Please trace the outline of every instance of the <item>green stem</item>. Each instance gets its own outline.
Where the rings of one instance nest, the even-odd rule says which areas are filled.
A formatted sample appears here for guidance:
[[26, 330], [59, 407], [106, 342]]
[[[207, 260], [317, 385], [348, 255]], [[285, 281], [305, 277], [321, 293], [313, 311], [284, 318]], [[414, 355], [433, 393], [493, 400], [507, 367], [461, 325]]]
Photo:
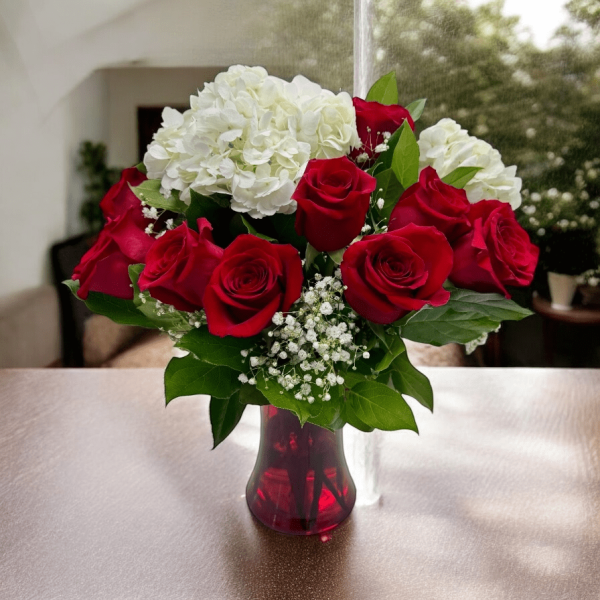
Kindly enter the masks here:
[[333, 273], [336, 266], [335, 262], [328, 256], [324, 271], [324, 276], [331, 276]]

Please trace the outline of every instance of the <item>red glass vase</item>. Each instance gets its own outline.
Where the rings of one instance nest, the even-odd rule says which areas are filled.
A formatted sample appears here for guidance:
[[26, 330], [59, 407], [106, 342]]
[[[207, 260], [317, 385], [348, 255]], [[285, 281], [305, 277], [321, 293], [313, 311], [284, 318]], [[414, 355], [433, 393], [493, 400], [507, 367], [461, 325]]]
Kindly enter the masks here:
[[278, 532], [295, 535], [308, 535], [322, 533], [334, 528], [350, 515], [356, 499], [356, 488], [348, 470], [343, 449], [342, 430], [332, 432], [320, 427], [307, 423], [302, 427], [297, 417], [290, 411], [278, 409], [270, 405], [261, 407], [261, 438], [257, 460], [247, 486], [246, 497], [249, 508], [253, 515], [266, 526]]

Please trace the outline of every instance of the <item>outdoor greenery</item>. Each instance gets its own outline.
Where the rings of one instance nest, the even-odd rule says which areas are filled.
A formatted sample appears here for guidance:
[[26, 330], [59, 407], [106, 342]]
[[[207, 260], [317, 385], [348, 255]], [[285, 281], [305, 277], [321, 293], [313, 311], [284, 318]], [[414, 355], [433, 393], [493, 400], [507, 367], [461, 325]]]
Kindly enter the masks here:
[[[474, 9], [450, 0], [373, 0], [372, 48], [373, 80], [394, 69], [397, 73], [400, 102], [405, 105], [418, 98], [428, 98], [427, 107], [418, 125], [421, 130], [446, 116], [499, 149], [506, 165], [516, 164], [523, 179], [524, 204], [516, 216], [541, 248], [540, 271], [555, 270], [581, 272], [599, 264], [596, 252], [600, 214], [596, 201], [600, 198], [600, 172], [596, 160], [600, 155], [600, 44], [596, 35], [600, 29], [600, 4], [595, 0], [571, 0], [567, 5], [571, 18], [558, 30], [549, 49], [538, 49], [524, 33], [518, 17], [503, 17], [503, 0], [495, 0]], [[289, 77], [299, 72], [331, 89], [352, 89], [353, 63], [352, 49], [354, 25], [352, 3], [347, 0], [305, 0], [301, 4], [290, 0], [272, 0], [264, 5], [270, 16], [264, 20], [256, 60], [278, 76]], [[564, 214], [556, 210], [557, 198], [563, 205]], [[538, 193], [545, 201], [531, 201]]]

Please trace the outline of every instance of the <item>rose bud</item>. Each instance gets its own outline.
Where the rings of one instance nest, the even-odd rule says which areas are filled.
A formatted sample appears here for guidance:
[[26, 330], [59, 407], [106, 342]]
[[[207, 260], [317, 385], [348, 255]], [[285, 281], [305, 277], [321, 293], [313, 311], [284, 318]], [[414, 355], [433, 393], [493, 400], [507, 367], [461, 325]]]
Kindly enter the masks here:
[[301, 294], [303, 279], [301, 260], [296, 249], [290, 245], [272, 244], [253, 235], [244, 234], [239, 236], [225, 249], [222, 260], [213, 273], [205, 292], [204, 303], [209, 332], [220, 337], [230, 335], [236, 337], [250, 337], [259, 333], [270, 324], [273, 316], [278, 311], [287, 312]]
[[383, 234], [367, 236], [349, 247], [344, 254], [341, 269], [343, 282], [346, 287], [345, 297], [349, 305], [360, 315], [370, 321], [380, 324], [391, 324], [412, 310], [418, 310], [425, 305], [440, 306], [448, 301], [450, 293], [442, 287], [452, 268], [452, 250], [445, 236], [435, 228], [410, 224], [401, 229]]
[[355, 109], [357, 130], [362, 144], [360, 148], [355, 148], [351, 153], [351, 158], [364, 166], [372, 163], [375, 155], [380, 153], [375, 149], [385, 141], [384, 133], [393, 134], [407, 119], [410, 126], [414, 131], [414, 122], [408, 110], [399, 105], [384, 105], [377, 102], [363, 100], [355, 97], [353, 103]]
[[131, 190], [129, 186], [135, 187], [139, 185], [148, 178], [136, 168], [132, 167], [122, 171], [120, 181], [111, 187], [100, 203], [100, 207], [106, 220], [111, 220], [131, 207], [136, 207], [141, 215], [142, 209], [140, 201]]
[[223, 249], [213, 243], [212, 227], [207, 219], [201, 218], [197, 220], [198, 234], [185, 223], [167, 232], [158, 239], [146, 258], [146, 264], [139, 278], [138, 284], [141, 291], [149, 291], [153, 298], [174, 306], [178, 310], [192, 312], [203, 308], [203, 298], [208, 281], [223, 256]]
[[533, 278], [539, 254], [539, 248], [530, 242], [529, 236], [517, 221], [510, 205], [496, 200], [483, 200], [470, 206], [469, 219], [473, 227], [471, 231], [456, 240], [453, 246], [454, 252], [454, 265], [449, 278], [457, 287], [471, 289], [480, 292], [498, 292], [510, 298], [505, 286], [525, 286], [530, 284]]
[[408, 188], [402, 195], [391, 213], [388, 229], [392, 231], [403, 227], [410, 223], [425, 226], [434, 226], [443, 233], [450, 243], [471, 229], [471, 225], [467, 217], [471, 206], [464, 190], [456, 188], [441, 181], [433, 167], [427, 167], [421, 172], [418, 182]]
[[346, 157], [329, 159], [313, 159], [308, 162], [305, 172], [292, 197], [297, 203], [295, 227], [297, 233], [306, 237], [311, 245], [320, 252], [327, 252], [338, 250], [350, 244], [354, 238], [360, 234], [369, 207], [370, 197], [376, 186], [376, 179], [360, 169]]
[[128, 266], [132, 264], [144, 263], [149, 249], [155, 242], [155, 238], [145, 233], [145, 228], [150, 221], [143, 219], [138, 201], [138, 206], [131, 206], [124, 211], [108, 221], [100, 233], [96, 242], [82, 258], [79, 264], [75, 269], [72, 278], [81, 282], [77, 295], [85, 301], [90, 291], [99, 292], [120, 298], [129, 299], [134, 298], [128, 271]]

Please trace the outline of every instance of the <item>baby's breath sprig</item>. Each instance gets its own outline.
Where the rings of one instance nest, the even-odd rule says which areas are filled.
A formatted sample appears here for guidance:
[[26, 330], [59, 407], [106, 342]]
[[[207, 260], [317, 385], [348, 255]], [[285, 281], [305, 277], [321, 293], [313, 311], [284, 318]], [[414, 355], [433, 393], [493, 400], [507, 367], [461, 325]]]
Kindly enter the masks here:
[[301, 297], [287, 315], [277, 311], [273, 317], [273, 329], [269, 330], [262, 346], [251, 353], [249, 362], [251, 373], [243, 376], [249, 384], [255, 382], [259, 375], [267, 381], [275, 381], [287, 391], [291, 391], [296, 399], [312, 403], [316, 401], [330, 401], [332, 387], [345, 385], [343, 372], [354, 367], [355, 362], [366, 350], [366, 345], [359, 344], [357, 340], [363, 341], [363, 335], [357, 316], [343, 301], [344, 286], [341, 280], [341, 273], [338, 268], [331, 276], [315, 275], [312, 284], [305, 289]]
[[384, 208], [385, 200], [382, 196], [384, 190], [382, 188], [378, 188], [372, 193], [371, 200], [371, 204], [369, 209], [368, 218], [372, 224], [365, 223], [361, 231], [362, 234], [377, 234], [386, 233], [388, 230], [388, 218], [381, 218], [381, 210]]
[[[142, 198], [141, 203], [143, 217], [150, 220], [158, 221], [167, 211], [166, 209], [158, 209], [153, 206], [148, 206], [146, 202]], [[168, 218], [164, 223], [164, 228], [158, 233], [154, 231], [155, 223], [149, 223], [145, 229], [145, 234], [154, 236], [157, 239], [166, 233], [167, 230], [173, 229], [180, 223], [175, 223], [174, 218]], [[140, 198], [145, 197], [141, 193]]]
[[363, 152], [358, 155], [356, 159], [359, 164], [369, 161], [373, 154], [379, 154], [388, 150], [389, 148], [388, 142], [391, 136], [391, 132], [377, 132], [377, 136], [373, 139], [376, 141], [381, 135], [384, 141], [374, 146], [371, 142], [371, 135], [372, 131], [370, 127], [367, 127], [368, 139], [367, 138], [368, 143], [361, 142], [360, 146]]
[[144, 307], [143, 312], [159, 325], [159, 330], [163, 331], [168, 334], [172, 341], [176, 342], [182, 338], [186, 333], [195, 328], [200, 328], [207, 323], [205, 314], [203, 310], [192, 312], [179, 311], [174, 306], [164, 303], [159, 300], [152, 298], [149, 291], [138, 292], [138, 299]]

